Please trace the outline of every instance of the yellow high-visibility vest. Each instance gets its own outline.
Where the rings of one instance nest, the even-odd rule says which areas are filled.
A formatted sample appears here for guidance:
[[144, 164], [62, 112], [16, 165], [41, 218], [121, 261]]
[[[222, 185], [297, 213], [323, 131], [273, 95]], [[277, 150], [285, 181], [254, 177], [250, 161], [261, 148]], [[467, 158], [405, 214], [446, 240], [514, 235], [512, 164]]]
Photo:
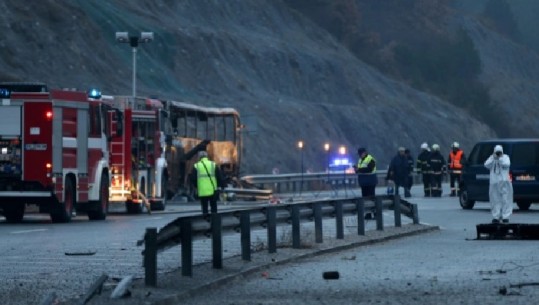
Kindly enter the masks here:
[[215, 172], [215, 163], [209, 160], [204, 156], [199, 162], [195, 163], [194, 167], [197, 172], [197, 182], [198, 196], [203, 197], [212, 196], [215, 192], [217, 185], [216, 177]]
[[[363, 160], [359, 159], [357, 167], [360, 168], [367, 168], [369, 163], [373, 160], [376, 162], [376, 161], [372, 155], [368, 154]], [[375, 165], [371, 173], [375, 173], [376, 171], [376, 167]]]

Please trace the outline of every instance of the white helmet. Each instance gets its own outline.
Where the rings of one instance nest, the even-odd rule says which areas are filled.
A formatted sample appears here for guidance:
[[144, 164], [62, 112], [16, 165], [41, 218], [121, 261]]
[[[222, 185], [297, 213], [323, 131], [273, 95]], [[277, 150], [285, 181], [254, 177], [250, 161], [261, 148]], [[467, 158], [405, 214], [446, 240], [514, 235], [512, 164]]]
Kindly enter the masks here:
[[453, 142], [452, 147], [453, 148], [459, 148], [459, 143], [457, 142]]
[[432, 146], [432, 150], [435, 151], [439, 151], [440, 148], [438, 144], [433, 144]]
[[425, 142], [421, 145], [421, 149], [428, 150], [428, 148], [429, 148], [427, 143]]

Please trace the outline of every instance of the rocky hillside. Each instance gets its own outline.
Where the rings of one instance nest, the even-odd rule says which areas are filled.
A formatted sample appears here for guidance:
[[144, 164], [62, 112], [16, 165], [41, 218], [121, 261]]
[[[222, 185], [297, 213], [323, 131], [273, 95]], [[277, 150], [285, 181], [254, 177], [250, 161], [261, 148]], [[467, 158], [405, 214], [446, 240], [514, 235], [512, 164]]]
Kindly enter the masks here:
[[[101, 88], [105, 94], [129, 94], [131, 90], [131, 51], [128, 45], [115, 43], [114, 36], [115, 31], [154, 31], [156, 40], [138, 48], [138, 95], [154, 95], [209, 106], [224, 106], [237, 108], [250, 124], [245, 135], [243, 174], [269, 173], [273, 167], [279, 167], [282, 172], [298, 172], [300, 156], [295, 146], [298, 140], [305, 140], [305, 167], [317, 171], [324, 169], [323, 143], [330, 142], [333, 146], [346, 145], [353, 153], [360, 146], [366, 146], [380, 162], [379, 168], [384, 168], [399, 145], [410, 147], [415, 155], [421, 142], [438, 143], [448, 152], [450, 143], [458, 140], [467, 151], [477, 139], [497, 136], [495, 132], [472, 113], [428, 92], [415, 89], [407, 82], [367, 63], [329, 30], [314, 20], [310, 14], [283, 0], [220, 1], [200, 0], [171, 1], [167, 0], [143, 1], [52, 0], [6, 1], [1, 2], [0, 28], [3, 34], [0, 44], [0, 80], [43, 81], [54, 87]], [[492, 32], [471, 17], [456, 12], [438, 25], [444, 31], [458, 24], [465, 28], [472, 38], [482, 61], [481, 81], [489, 85], [492, 100], [508, 114], [501, 124], [511, 125], [511, 135], [537, 133], [539, 123], [520, 118], [531, 116], [535, 110], [533, 101], [538, 89], [536, 78], [539, 61], [536, 54]], [[383, 15], [384, 11], [371, 10], [370, 20]], [[436, 30], [437, 23], [429, 23]]]

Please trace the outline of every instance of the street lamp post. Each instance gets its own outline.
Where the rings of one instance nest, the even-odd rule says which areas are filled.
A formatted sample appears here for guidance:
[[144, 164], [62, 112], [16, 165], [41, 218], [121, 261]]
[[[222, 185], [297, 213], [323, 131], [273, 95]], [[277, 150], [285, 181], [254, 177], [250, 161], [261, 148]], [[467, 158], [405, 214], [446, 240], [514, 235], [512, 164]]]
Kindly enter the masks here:
[[303, 148], [304, 144], [303, 141], [299, 141], [298, 143], [298, 147], [300, 151], [300, 156], [301, 162], [300, 160], [301, 166], [301, 179], [300, 190], [299, 194], [301, 197], [302, 193], [304, 178], [304, 169], [303, 152]]
[[329, 153], [330, 149], [330, 145], [329, 143], [325, 143], [324, 145], [324, 149], [326, 153], [327, 159], [327, 165], [326, 163], [327, 169], [327, 183], [329, 183], [330, 177], [330, 155]]
[[128, 32], [116, 32], [116, 41], [120, 43], [129, 43], [132, 48], [132, 66], [133, 64], [132, 73], [132, 95], [134, 99], [136, 96], [136, 60], [137, 48], [140, 43], [148, 43], [153, 41], [154, 36], [153, 32], [141, 32], [139, 37], [135, 35], [131, 37]]

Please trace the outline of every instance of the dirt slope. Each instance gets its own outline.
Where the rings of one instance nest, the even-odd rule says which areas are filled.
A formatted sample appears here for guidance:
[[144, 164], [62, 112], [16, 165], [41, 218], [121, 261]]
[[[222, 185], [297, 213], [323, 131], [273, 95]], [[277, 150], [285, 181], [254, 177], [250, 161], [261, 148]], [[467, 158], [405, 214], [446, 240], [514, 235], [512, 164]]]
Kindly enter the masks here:
[[1, 3], [0, 28], [4, 34], [0, 44], [0, 80], [18, 80], [43, 81], [54, 87], [100, 88], [106, 94], [129, 94], [131, 90], [131, 51], [128, 45], [115, 43], [114, 36], [115, 31], [154, 31], [156, 40], [140, 47], [138, 53], [138, 95], [156, 95], [209, 106], [229, 106], [237, 108], [245, 117], [257, 122], [257, 133], [245, 133], [243, 173], [269, 173], [275, 165], [283, 172], [299, 172], [299, 153], [295, 147], [297, 140], [305, 140], [305, 168], [322, 171], [325, 161], [323, 144], [328, 141], [334, 146], [345, 145], [353, 152], [360, 146], [366, 146], [379, 160], [379, 168], [384, 168], [399, 145], [410, 147], [415, 155], [421, 142], [438, 143], [448, 152], [450, 143], [457, 139], [467, 151], [477, 139], [496, 136], [492, 130], [465, 112], [450, 105], [440, 99], [390, 79], [359, 60], [324, 30], [280, 1], [258, 0], [243, 1], [237, 0], [221, 1], [199, 0], [175, 1], [165, 0], [128, 2], [122, 1], [7, 0]]

